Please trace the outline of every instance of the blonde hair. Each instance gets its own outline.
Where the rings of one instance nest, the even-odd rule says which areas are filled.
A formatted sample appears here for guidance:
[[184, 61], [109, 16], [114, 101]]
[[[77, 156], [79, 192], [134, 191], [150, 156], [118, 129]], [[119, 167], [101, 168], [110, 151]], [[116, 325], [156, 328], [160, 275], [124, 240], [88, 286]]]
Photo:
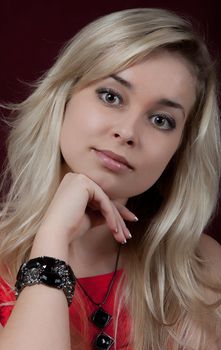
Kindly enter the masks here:
[[204, 300], [204, 289], [207, 287], [216, 292], [218, 287], [213, 284], [205, 274], [204, 262], [198, 250], [200, 237], [216, 206], [221, 165], [220, 158], [220, 131], [213, 64], [205, 46], [188, 21], [166, 10], [145, 8], [120, 11], [100, 18], [82, 29], [66, 46], [53, 66], [38, 82], [35, 90], [28, 99], [14, 107], [18, 115], [13, 123], [8, 142], [8, 167], [5, 173], [5, 179], [11, 178], [10, 188], [5, 200], [2, 204], [0, 230], [1, 234], [0, 253], [0, 265], [5, 267], [13, 280], [22, 262], [28, 258], [32, 244], [46, 210], [59, 184], [61, 158], [59, 144], [59, 138], [65, 106], [72, 93], [97, 80], [120, 71], [144, 59], [152, 52], [163, 49], [182, 55], [190, 64], [197, 79], [197, 98], [184, 132], [181, 145], [163, 174], [154, 186], [143, 194], [129, 199], [128, 204], [141, 219], [138, 228], [130, 225], [131, 230], [137, 230], [133, 240], [128, 244], [127, 253], [130, 257], [125, 267], [126, 285], [124, 297], [132, 316], [133, 341], [135, 350], [150, 350], [165, 349], [169, 339], [173, 339], [170, 345], [171, 349], [187, 349], [192, 323], [196, 323], [199, 329], [197, 350], [206, 348], [203, 338], [217, 323], [220, 316], [217, 305], [207, 306]]

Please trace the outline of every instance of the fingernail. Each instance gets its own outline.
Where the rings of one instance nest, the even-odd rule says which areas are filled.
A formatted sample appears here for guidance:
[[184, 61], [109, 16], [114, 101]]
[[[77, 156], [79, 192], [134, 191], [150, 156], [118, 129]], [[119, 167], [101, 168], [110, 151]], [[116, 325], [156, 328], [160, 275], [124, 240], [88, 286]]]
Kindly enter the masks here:
[[132, 237], [132, 235], [129, 233], [128, 235], [130, 240]]
[[137, 216], [134, 216], [134, 221], [138, 221], [139, 220]]
[[126, 244], [127, 243], [126, 238], [123, 242], [122, 240], [122, 244]]

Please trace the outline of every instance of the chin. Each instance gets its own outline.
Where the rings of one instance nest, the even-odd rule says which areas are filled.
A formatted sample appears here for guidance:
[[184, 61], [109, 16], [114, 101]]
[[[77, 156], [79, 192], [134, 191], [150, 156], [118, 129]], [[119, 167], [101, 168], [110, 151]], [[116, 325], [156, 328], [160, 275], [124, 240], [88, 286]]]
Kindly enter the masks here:
[[85, 173], [85, 175], [97, 184], [105, 193], [111, 200], [115, 200], [119, 198], [125, 198], [125, 192], [124, 194], [119, 191], [119, 187], [115, 184], [110, 182], [107, 176], [103, 176], [101, 177], [94, 174], [89, 174]]

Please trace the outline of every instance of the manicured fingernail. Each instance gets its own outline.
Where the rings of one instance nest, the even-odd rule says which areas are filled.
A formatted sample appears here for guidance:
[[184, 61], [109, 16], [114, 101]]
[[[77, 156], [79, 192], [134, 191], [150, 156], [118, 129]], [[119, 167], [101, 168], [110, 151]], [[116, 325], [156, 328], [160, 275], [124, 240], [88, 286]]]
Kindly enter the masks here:
[[134, 219], [134, 221], [138, 221], [139, 220], [137, 216], [135, 216]]
[[128, 235], [130, 240], [132, 237], [132, 235], [129, 233]]
[[122, 240], [122, 244], [126, 244], [127, 243], [126, 238], [123, 242]]

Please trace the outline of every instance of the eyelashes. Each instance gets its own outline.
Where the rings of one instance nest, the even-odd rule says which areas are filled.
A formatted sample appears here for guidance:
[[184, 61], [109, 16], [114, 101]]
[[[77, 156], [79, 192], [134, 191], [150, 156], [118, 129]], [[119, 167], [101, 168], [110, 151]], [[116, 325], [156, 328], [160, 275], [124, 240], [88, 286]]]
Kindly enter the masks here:
[[[97, 94], [99, 99], [108, 106], [117, 108], [118, 107], [122, 107], [124, 101], [122, 96], [118, 92], [111, 88], [100, 88], [96, 90], [96, 94]], [[159, 129], [166, 131], [172, 130], [176, 128], [176, 122], [174, 118], [169, 115], [165, 113], [156, 113], [152, 114], [147, 117], [154, 126]]]
[[162, 114], [158, 113], [154, 115], [152, 115], [149, 117], [152, 123], [157, 127], [161, 129], [168, 130], [175, 129], [176, 127], [176, 121], [171, 117], [165, 114]]
[[111, 105], [116, 106], [121, 106], [123, 102], [123, 99], [121, 95], [117, 92], [112, 89], [108, 88], [99, 88], [101, 89], [97, 89], [96, 92], [98, 95], [99, 99], [100, 99], [104, 102]]

